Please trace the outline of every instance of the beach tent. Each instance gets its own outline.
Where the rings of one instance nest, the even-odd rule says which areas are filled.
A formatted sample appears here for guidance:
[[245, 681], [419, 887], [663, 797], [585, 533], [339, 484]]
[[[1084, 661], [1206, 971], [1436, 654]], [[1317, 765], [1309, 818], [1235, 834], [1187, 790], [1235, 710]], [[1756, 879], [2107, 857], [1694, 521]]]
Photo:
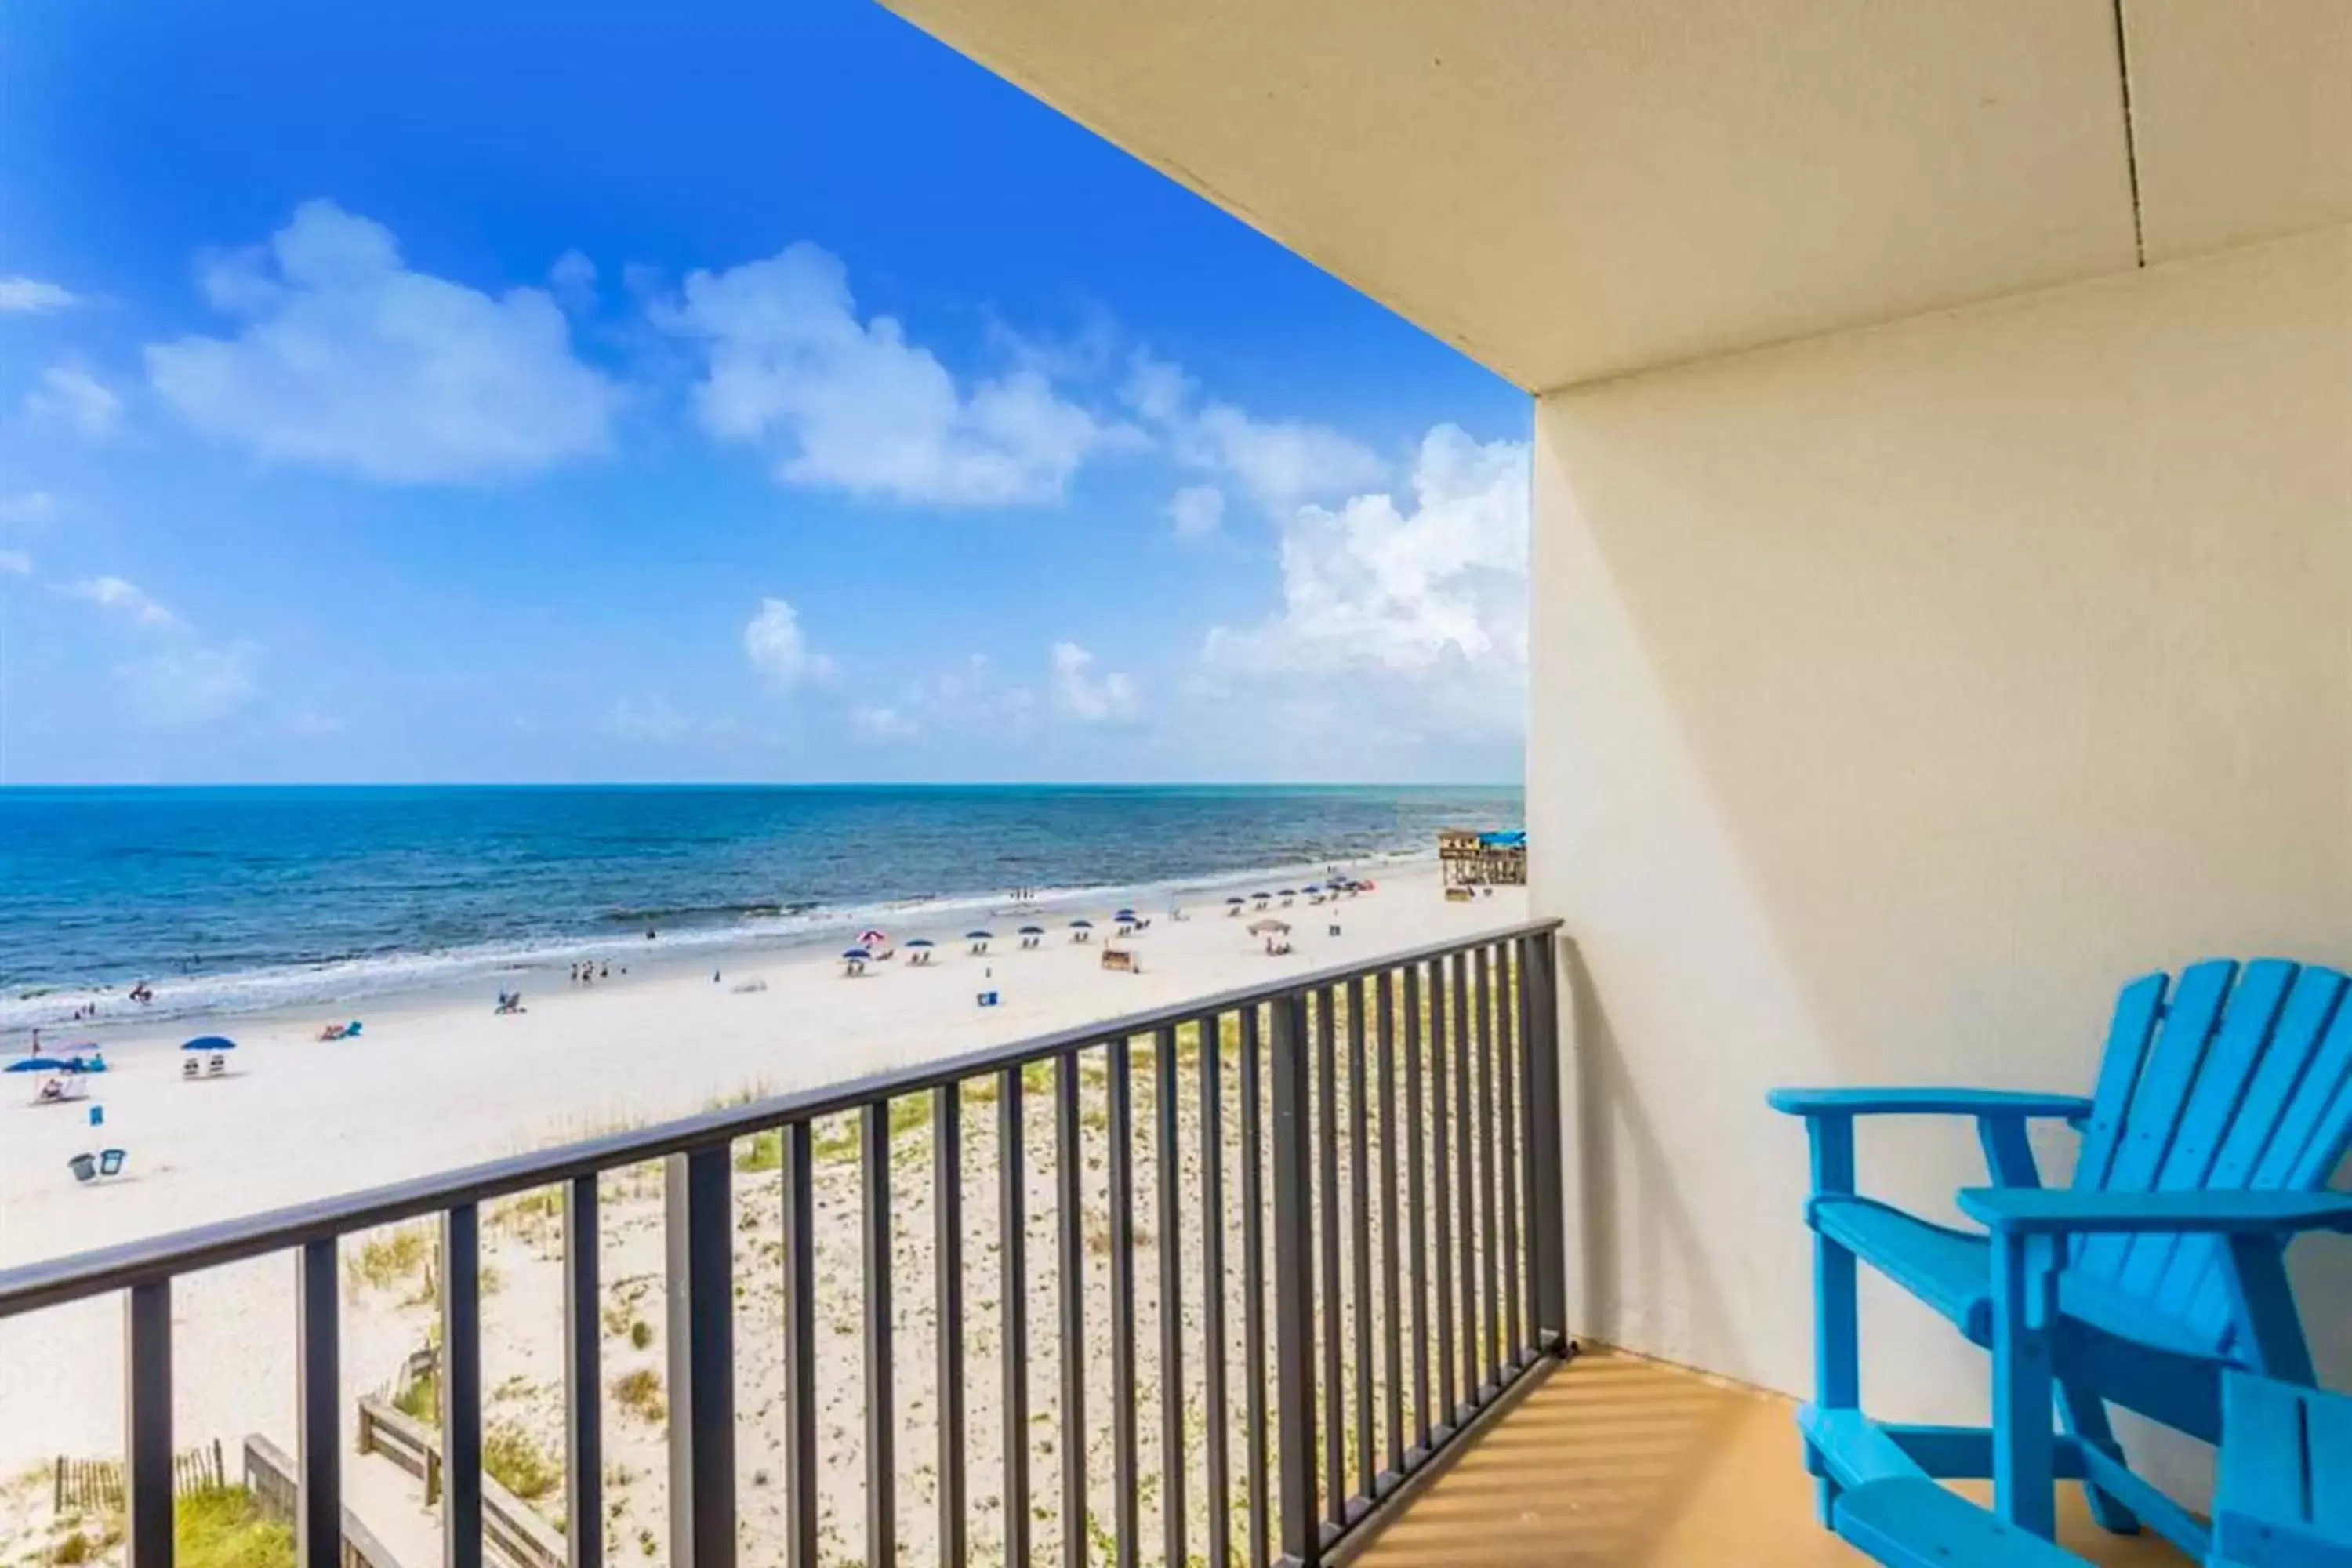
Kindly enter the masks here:
[[184, 1068], [184, 1077], [192, 1079], [199, 1076], [199, 1056], [203, 1058], [202, 1072], [207, 1076], [217, 1076], [226, 1071], [226, 1053], [236, 1048], [236, 1043], [227, 1037], [216, 1036], [205, 1036], [184, 1041], [182, 1050], [190, 1054]]
[[86, 1098], [89, 1090], [79, 1058], [68, 1060], [35, 1055], [14, 1061], [5, 1070], [8, 1072], [40, 1076], [41, 1080], [36, 1088], [32, 1103], [42, 1104]]

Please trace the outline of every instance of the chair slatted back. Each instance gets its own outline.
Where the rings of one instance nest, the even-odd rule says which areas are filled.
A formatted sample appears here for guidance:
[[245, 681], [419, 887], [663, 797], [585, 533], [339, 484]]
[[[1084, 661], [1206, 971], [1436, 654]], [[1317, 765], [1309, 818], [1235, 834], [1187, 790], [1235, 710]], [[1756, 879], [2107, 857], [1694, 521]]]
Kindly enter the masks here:
[[[2129, 1191], [2247, 1188], [2315, 1190], [2326, 1185], [2352, 1138], [2352, 1016], [2347, 977], [2333, 970], [2265, 958], [2244, 964], [2218, 959], [2190, 965], [2170, 987], [2161, 973], [2134, 982], [2120, 997], [2074, 1178], [2077, 1186]], [[2074, 1264], [2225, 1345], [2231, 1325], [2218, 1239], [2154, 1236], [2087, 1237], [2076, 1249]]]

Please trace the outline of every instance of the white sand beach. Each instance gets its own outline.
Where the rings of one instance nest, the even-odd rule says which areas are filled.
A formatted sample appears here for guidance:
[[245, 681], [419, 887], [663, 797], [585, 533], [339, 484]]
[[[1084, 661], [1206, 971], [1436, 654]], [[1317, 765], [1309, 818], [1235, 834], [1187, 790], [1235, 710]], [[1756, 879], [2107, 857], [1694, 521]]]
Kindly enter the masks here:
[[[1083, 911], [1098, 922], [1093, 944], [1069, 941], [1069, 909], [1038, 920], [1050, 932], [1036, 951], [1020, 951], [1005, 918], [986, 957], [964, 951], [969, 915], [891, 934], [938, 941], [937, 959], [922, 968], [892, 960], [848, 980], [828, 945], [638, 965], [589, 988], [567, 985], [562, 971], [520, 978], [527, 1012], [494, 1016], [489, 984], [475, 994], [370, 1005], [360, 1040], [320, 1042], [320, 1016], [236, 1018], [226, 1025], [240, 1043], [225, 1077], [184, 1082], [176, 1043], [190, 1028], [108, 1040], [113, 1068], [97, 1084], [106, 1124], [92, 1131], [79, 1109], [0, 1104], [0, 1265], [19, 1263], [425, 1173], [605, 1129], [691, 1113], [720, 1099], [830, 1082], [1507, 924], [1525, 914], [1520, 889], [1464, 905], [1442, 900], [1433, 862], [1381, 867], [1378, 892], [1328, 908], [1293, 907], [1293, 951], [1275, 958], [1212, 898], [1177, 921], [1154, 910], [1151, 929], [1122, 942], [1140, 959], [1139, 973], [1108, 973], [1098, 960], [1113, 894]], [[187, 1281], [174, 1294], [176, 1415], [184, 1443], [264, 1430], [290, 1449], [294, 1393], [291, 1259], [260, 1259]], [[0, 1324], [0, 1474], [61, 1454], [106, 1455], [120, 1446], [121, 1316], [117, 1303], [100, 1300]], [[509, 1384], [519, 1408], [561, 1409], [552, 1371], [560, 1326], [546, 1240], [524, 1217], [488, 1226], [489, 1264], [512, 1284], [489, 1309], [488, 1384]], [[432, 1314], [422, 1303], [354, 1283], [344, 1306], [345, 1395], [388, 1383]], [[625, 1207], [607, 1241], [606, 1282], [658, 1279], [657, 1206], [641, 1215]], [[823, 1254], [855, 1274], [855, 1171], [837, 1190], [821, 1184]], [[66, 1170], [70, 1154], [103, 1142], [131, 1151], [125, 1178], [83, 1188]], [[971, 1140], [966, 1180], [976, 1212], [992, 1203], [993, 1143]], [[352, 1464], [355, 1501], [390, 1482], [361, 1478], [373, 1462]], [[657, 1338], [635, 1359], [659, 1366], [658, 1310], [641, 1311]], [[632, 1313], [623, 1307], [619, 1360], [629, 1360]], [[902, 1376], [899, 1398], [919, 1404], [929, 1391]], [[994, 1384], [975, 1347], [974, 1389]], [[1050, 1295], [1033, 1305], [1032, 1321], [1051, 1323]], [[908, 1278], [901, 1300], [929, 1292], [927, 1278]], [[747, 1394], [762, 1375], [745, 1347]], [[1001, 1005], [977, 1006], [981, 990], [997, 991]], [[847, 1376], [834, 1382], [844, 1400], [858, 1392]], [[1051, 1261], [1042, 1236], [1032, 1260]]]

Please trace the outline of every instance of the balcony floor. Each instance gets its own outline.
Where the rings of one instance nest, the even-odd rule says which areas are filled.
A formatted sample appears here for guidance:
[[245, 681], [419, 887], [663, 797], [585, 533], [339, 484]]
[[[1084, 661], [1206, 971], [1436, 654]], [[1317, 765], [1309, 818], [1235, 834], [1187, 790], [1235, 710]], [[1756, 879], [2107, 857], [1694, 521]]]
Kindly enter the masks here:
[[[1366, 1546], [1350, 1568], [1529, 1568], [1554, 1564], [1618, 1568], [1714, 1568], [1734, 1563], [1760, 1568], [1808, 1568], [1867, 1562], [1816, 1525], [1789, 1402], [1628, 1355], [1588, 1351], [1534, 1387]], [[2061, 1539], [2090, 1562], [2109, 1568], [2177, 1568], [2188, 1561], [2158, 1537], [2111, 1537], [2089, 1522], [2076, 1486], [2060, 1489]]]

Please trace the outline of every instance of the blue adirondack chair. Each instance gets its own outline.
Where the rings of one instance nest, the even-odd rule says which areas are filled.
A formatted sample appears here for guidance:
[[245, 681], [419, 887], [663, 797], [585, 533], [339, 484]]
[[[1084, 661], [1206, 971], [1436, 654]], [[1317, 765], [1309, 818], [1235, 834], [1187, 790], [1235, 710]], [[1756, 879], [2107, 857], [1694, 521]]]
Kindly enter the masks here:
[[[2352, 1398], [2232, 1372], [2223, 1378], [2223, 1444], [2208, 1568], [2352, 1568]], [[1885, 1478], [1862, 1484], [1837, 1499], [1834, 1523], [1840, 1536], [1888, 1568], [2084, 1568], [2083, 1559], [2016, 1529], [1923, 1476]]]
[[[1817, 1397], [1799, 1414], [1826, 1525], [1843, 1489], [1916, 1474], [1992, 1478], [2000, 1521], [2045, 1540], [2053, 1532], [2055, 1479], [2084, 1479], [2096, 1521], [2121, 1532], [2145, 1521], [2199, 1559], [2210, 1549], [2208, 1528], [2127, 1466], [2107, 1419], [2111, 1402], [2213, 1443], [2221, 1436], [2223, 1373], [2240, 1368], [2308, 1386], [2313, 1370], [2283, 1262], [2286, 1243], [2308, 1230], [2352, 1231], [2352, 1202], [2324, 1191], [2352, 1137], [2352, 1011], [2343, 973], [2277, 960], [2211, 961], [2133, 982], [2119, 997], [2094, 1098], [1969, 1089], [1777, 1089], [1773, 1108], [1806, 1118], [1811, 1146]], [[1860, 1410], [1855, 1261], [1878, 1268], [1993, 1353], [1991, 1429], [1907, 1426], [1873, 1421]], [[1961, 1194], [1961, 1207], [1985, 1234], [1943, 1227], [1856, 1194], [1853, 1133], [1856, 1117], [1919, 1114], [1973, 1116], [1995, 1186]], [[2061, 1118], [2084, 1133], [2071, 1190], [2043, 1191], [2025, 1132], [2033, 1118]], [[2066, 1431], [2053, 1432], [2053, 1394]]]

